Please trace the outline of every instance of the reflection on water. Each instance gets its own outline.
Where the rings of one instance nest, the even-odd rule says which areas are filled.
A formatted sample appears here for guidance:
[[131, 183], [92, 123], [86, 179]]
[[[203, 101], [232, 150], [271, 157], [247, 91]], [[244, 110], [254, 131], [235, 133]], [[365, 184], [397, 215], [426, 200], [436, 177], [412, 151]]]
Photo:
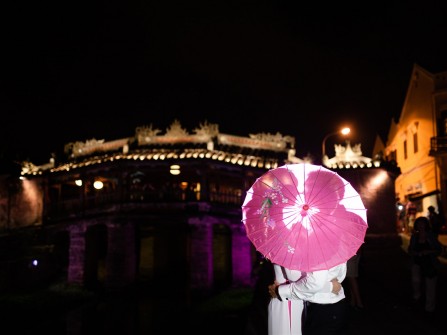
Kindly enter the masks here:
[[0, 312], [2, 323], [2, 334], [29, 334], [42, 333], [46, 335], [108, 335], [112, 334], [123, 335], [182, 334], [192, 332], [197, 335], [208, 334], [212, 328], [212, 335], [242, 335], [245, 327], [245, 313], [252, 300], [252, 289], [234, 287], [204, 294], [195, 293], [193, 298], [184, 286], [171, 281], [161, 281], [159, 285], [142, 285], [142, 287], [115, 292], [100, 292], [70, 291], [45, 289], [27, 294], [14, 295], [14, 299], [7, 301], [0, 299]]
[[7, 334], [22, 334], [43, 333], [47, 335], [75, 335], [98, 334], [121, 334], [125, 335], [138, 334], [174, 334], [186, 327], [188, 312], [188, 305], [184, 294], [169, 294], [170, 287], [160, 287], [155, 290], [132, 290], [103, 294], [94, 298], [80, 306], [70, 307], [58, 312], [50, 308], [39, 308], [42, 310], [29, 310], [32, 308], [23, 308], [14, 312], [2, 326], [8, 328]]
[[[187, 322], [185, 317], [183, 321], [181, 316], [187, 316], [187, 306], [185, 301], [180, 301], [169, 293], [163, 298], [156, 294], [151, 294], [139, 291], [140, 292], [125, 292], [110, 294], [93, 303], [90, 303], [72, 310], [65, 315], [65, 332], [60, 334], [69, 335], [104, 334], [172, 334], [173, 329], [180, 329], [182, 325], [178, 322]], [[162, 287], [158, 290], [169, 290], [169, 287]]]

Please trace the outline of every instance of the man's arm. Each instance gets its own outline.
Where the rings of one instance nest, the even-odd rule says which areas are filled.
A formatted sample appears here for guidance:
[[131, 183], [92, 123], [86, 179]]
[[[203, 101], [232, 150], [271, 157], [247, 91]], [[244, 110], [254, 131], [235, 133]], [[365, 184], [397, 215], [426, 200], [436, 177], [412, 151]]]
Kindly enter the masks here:
[[[300, 292], [296, 292], [295, 295], [288, 295], [286, 289], [291, 291], [295, 291], [300, 289], [308, 289], [306, 288], [314, 285], [315, 284], [308, 285], [309, 283], [313, 283], [313, 281], [307, 281], [306, 284], [302, 285], [298, 283], [304, 279], [302, 279], [297, 282], [289, 284], [281, 285], [285, 288], [280, 288], [283, 294], [286, 299], [305, 299], [310, 296], [314, 294], [314, 292]], [[315, 285], [314, 288], [321, 287], [321, 292], [331, 292], [335, 294], [338, 294], [342, 287], [341, 283], [335, 278], [330, 281], [325, 282], [322, 287], [318, 285]], [[278, 282], [275, 282], [268, 287], [270, 296], [273, 298], [277, 298], [280, 300], [282, 300]]]
[[333, 278], [328, 278], [328, 270], [322, 270], [318, 271], [307, 273], [307, 275], [301, 279], [299, 281], [284, 285], [280, 285], [278, 288], [278, 295], [282, 298], [288, 300], [293, 300], [298, 299], [307, 300], [312, 297], [316, 293], [325, 290], [329, 292], [332, 285], [329, 281]]

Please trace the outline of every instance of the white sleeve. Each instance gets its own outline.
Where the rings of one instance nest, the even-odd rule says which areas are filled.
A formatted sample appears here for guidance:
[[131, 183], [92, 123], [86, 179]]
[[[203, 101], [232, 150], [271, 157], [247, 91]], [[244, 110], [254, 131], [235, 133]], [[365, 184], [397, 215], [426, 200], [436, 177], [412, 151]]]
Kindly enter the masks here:
[[289, 280], [289, 282], [294, 282], [299, 280], [302, 276], [302, 272], [298, 270], [292, 270], [285, 268], [284, 269], [284, 270], [287, 280]]
[[279, 265], [274, 263], [273, 265], [274, 269], [275, 277], [275, 281], [276, 281], [280, 284], [285, 282], [286, 280], [286, 279], [283, 274], [282, 267]]
[[332, 292], [332, 283], [330, 282], [329, 273], [327, 270], [318, 271], [307, 273], [307, 275], [298, 281], [287, 284], [278, 286], [278, 293], [282, 299], [293, 299], [291, 300], [299, 299], [306, 300], [311, 297], [318, 292]]

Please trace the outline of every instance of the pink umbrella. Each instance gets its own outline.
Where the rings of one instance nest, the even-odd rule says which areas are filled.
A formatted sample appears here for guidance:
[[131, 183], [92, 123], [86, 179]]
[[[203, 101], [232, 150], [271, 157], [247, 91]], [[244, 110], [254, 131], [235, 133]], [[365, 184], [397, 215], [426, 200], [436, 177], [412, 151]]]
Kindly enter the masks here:
[[321, 166], [304, 163], [286, 165], [270, 170], [256, 180], [252, 186], [247, 192], [242, 208], [242, 221], [245, 226], [247, 235], [257, 250], [271, 261], [290, 269], [305, 271], [313, 271], [327, 269], [344, 262], [354, 255], [362, 244], [368, 227], [365, 207], [362, 200], [351, 184], [336, 173]]

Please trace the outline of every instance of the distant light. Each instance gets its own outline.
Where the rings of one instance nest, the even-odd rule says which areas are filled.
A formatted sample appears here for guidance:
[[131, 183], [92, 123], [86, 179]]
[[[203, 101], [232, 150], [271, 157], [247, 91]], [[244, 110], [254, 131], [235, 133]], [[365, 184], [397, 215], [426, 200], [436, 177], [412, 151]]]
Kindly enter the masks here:
[[179, 175], [181, 173], [180, 170], [180, 166], [178, 165], [171, 165], [170, 168], [170, 173], [173, 175]]
[[83, 183], [82, 180], [78, 179], [79, 180], [75, 180], [75, 184], [80, 187], [80, 185], [81, 187]]
[[39, 260], [35, 259], [33, 260], [32, 260], [31, 264], [33, 265], [31, 266], [37, 267], [38, 265], [38, 261]]
[[346, 127], [341, 130], [342, 135], [346, 135], [350, 133], [350, 128], [348, 127]]
[[93, 183], [93, 187], [98, 190], [102, 189], [104, 185], [102, 181], [96, 181]]

